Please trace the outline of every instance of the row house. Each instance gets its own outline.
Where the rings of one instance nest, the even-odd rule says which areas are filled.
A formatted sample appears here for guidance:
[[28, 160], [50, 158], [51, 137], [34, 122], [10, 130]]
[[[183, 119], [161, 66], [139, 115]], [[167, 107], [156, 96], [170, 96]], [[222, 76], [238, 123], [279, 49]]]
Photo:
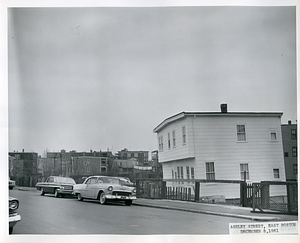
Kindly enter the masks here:
[[292, 122], [288, 120], [288, 124], [281, 124], [282, 136], [283, 145], [284, 159], [286, 176], [286, 180], [289, 181], [296, 181], [298, 177], [297, 154], [297, 124], [292, 124]]
[[9, 176], [11, 179], [16, 181], [17, 185], [24, 186], [34, 186], [37, 181], [38, 173], [37, 169], [37, 165], [38, 153], [32, 152], [25, 152], [23, 148], [22, 152], [15, 151], [13, 152], [9, 152]]
[[[276, 112], [227, 112], [227, 104], [221, 104], [221, 112], [182, 112], [168, 118], [155, 127], [153, 131], [157, 133], [159, 152], [159, 162], [162, 163], [163, 171], [163, 179], [188, 179], [225, 180], [244, 180], [245, 173], [247, 182], [259, 182], [263, 180], [268, 180], [285, 181], [285, 171], [283, 153], [281, 127], [281, 119], [282, 113]], [[239, 184], [230, 186], [224, 184], [214, 183], [206, 183], [201, 186], [201, 196], [207, 196], [223, 194], [227, 197], [238, 197], [239, 189]], [[167, 182], [167, 186], [172, 186], [171, 182]]]
[[141, 151], [143, 150], [137, 151], [130, 151], [125, 148], [122, 150], [117, 152], [115, 156], [117, 159], [122, 160], [136, 159], [140, 165], [142, 165], [148, 162], [149, 151]]

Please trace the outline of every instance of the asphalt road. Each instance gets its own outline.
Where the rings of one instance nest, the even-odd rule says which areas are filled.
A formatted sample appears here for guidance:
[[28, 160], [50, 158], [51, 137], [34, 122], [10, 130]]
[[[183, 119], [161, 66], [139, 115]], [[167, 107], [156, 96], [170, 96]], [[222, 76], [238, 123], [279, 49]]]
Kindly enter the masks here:
[[10, 196], [17, 197], [21, 203], [18, 211], [21, 215], [22, 219], [14, 228], [13, 234], [45, 234], [58, 235], [91, 234], [136, 235], [187, 234], [200, 235], [229, 234], [229, 223], [233, 223], [252, 222], [249, 220], [237, 219], [233, 218], [203, 214], [192, 213], [172, 210], [145, 207], [133, 205], [129, 206], [122, 204], [115, 204], [101, 205], [96, 201], [79, 201], [75, 198], [70, 197], [60, 198], [56, 198], [52, 195], [40, 196], [38, 191], [25, 191], [13, 190], [9, 192]]

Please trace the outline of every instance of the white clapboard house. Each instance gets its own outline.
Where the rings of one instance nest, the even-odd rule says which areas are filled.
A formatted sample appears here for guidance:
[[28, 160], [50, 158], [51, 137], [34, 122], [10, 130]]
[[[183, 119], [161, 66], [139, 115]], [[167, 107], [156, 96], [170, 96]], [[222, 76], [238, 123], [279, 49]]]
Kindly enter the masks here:
[[[159, 162], [162, 163], [164, 179], [196, 179], [219, 180], [244, 180], [245, 170], [247, 182], [274, 181], [285, 181], [285, 172], [281, 131], [281, 119], [282, 113], [276, 112], [227, 112], [227, 104], [221, 104], [221, 112], [182, 112], [167, 118], [153, 130], [157, 133], [159, 149]], [[239, 197], [239, 184], [232, 184], [232, 185], [216, 183], [205, 183], [200, 186], [201, 196], [223, 195], [227, 198]], [[190, 185], [193, 187], [193, 183], [184, 182], [184, 186]], [[167, 186], [174, 186], [174, 182], [167, 182]]]

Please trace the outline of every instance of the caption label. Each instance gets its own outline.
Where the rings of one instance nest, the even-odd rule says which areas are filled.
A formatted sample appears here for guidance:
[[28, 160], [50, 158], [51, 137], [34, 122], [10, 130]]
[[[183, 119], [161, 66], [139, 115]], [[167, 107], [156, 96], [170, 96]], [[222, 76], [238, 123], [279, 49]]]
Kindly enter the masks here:
[[286, 221], [284, 222], [274, 222], [252, 223], [230, 223], [229, 226], [229, 233], [233, 235], [238, 234], [298, 234], [298, 222], [296, 221]]

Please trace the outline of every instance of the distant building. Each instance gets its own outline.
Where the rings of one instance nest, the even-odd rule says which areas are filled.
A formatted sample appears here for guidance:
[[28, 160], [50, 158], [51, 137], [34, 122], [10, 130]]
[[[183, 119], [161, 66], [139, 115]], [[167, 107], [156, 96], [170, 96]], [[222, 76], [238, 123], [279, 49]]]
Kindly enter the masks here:
[[297, 124], [292, 124], [291, 121], [288, 121], [288, 124], [283, 124], [281, 125], [282, 135], [283, 149], [284, 155], [284, 159], [286, 176], [286, 180], [289, 181], [296, 181], [298, 176], [297, 155]]
[[132, 159], [136, 159], [140, 165], [142, 165], [148, 162], [149, 151], [130, 151], [125, 148], [122, 150], [117, 152], [115, 156], [118, 160], [125, 160]]
[[24, 152], [24, 150], [21, 151], [23, 152], [9, 152], [10, 163], [9, 164], [10, 168], [9, 169], [9, 175], [11, 179], [15, 180], [17, 185], [22, 186], [33, 186], [36, 184], [37, 180], [37, 163], [38, 153], [34, 152]]
[[[285, 172], [282, 143], [281, 130], [281, 119], [282, 113], [272, 112], [227, 112], [227, 104], [221, 104], [221, 112], [182, 112], [167, 118], [156, 127], [153, 132], [157, 133], [159, 153], [159, 161], [163, 167], [163, 179], [190, 179], [223, 180], [243, 180], [245, 173], [247, 182], [259, 182], [263, 180], [278, 181], [285, 181]], [[239, 197], [239, 184], [230, 187], [226, 187], [222, 184], [214, 183], [205, 183], [201, 185], [201, 195], [205, 196], [218, 195], [222, 194], [228, 197]], [[167, 186], [172, 183], [167, 182]]]

